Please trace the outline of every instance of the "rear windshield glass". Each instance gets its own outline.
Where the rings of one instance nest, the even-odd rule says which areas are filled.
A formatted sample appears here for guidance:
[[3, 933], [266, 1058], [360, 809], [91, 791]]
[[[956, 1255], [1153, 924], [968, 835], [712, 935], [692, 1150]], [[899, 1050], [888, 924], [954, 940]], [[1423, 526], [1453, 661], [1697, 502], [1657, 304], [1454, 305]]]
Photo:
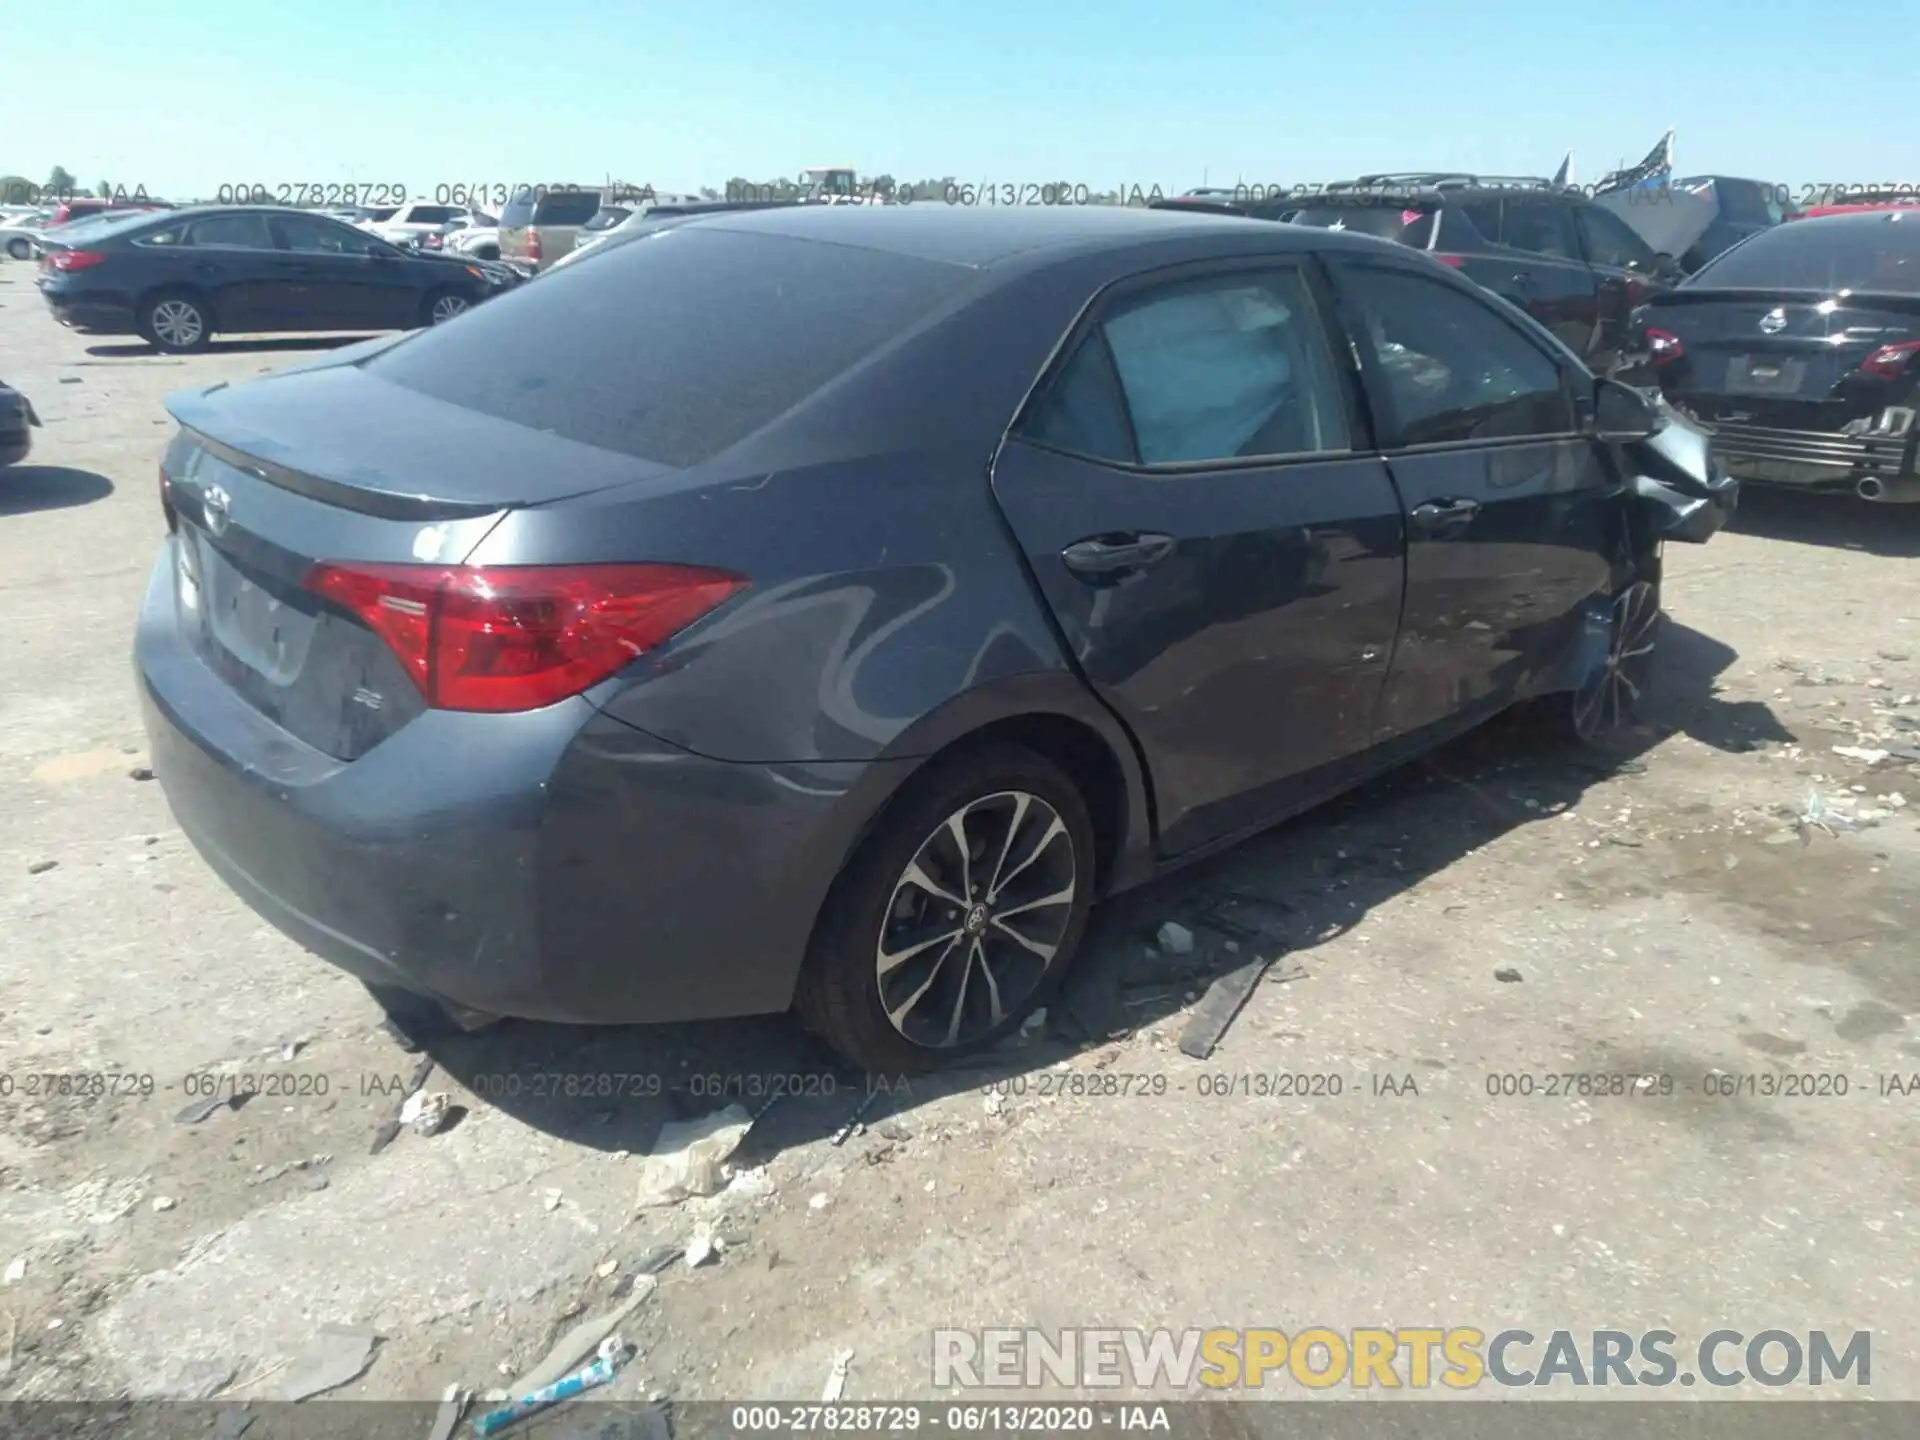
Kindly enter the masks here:
[[1384, 204], [1346, 203], [1307, 205], [1290, 216], [1292, 223], [1334, 230], [1345, 230], [1397, 241], [1423, 250], [1431, 243], [1434, 207], [1422, 203], [1393, 201]]
[[364, 363], [369, 374], [447, 402], [570, 439], [676, 467], [694, 465], [759, 430], [936, 310], [971, 279], [971, 269], [861, 248], [679, 225], [610, 251], [591, 265], [564, 266], [463, 316], [460, 324], [425, 331]]
[[584, 225], [602, 207], [599, 195], [592, 191], [554, 191], [537, 200], [530, 222], [536, 225], [567, 226]]
[[1766, 289], [1858, 290], [1920, 295], [1920, 211], [1910, 215], [1889, 215], [1831, 221], [1801, 220], [1768, 229], [1707, 264], [1689, 283], [1703, 286]]

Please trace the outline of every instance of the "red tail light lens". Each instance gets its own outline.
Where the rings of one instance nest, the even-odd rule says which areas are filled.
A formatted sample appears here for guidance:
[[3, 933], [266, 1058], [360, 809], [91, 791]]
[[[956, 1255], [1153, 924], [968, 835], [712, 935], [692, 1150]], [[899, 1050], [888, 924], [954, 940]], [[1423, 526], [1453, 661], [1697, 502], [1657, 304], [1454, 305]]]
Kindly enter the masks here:
[[63, 272], [70, 272], [90, 267], [103, 262], [109, 257], [103, 252], [83, 250], [58, 250], [48, 253], [47, 262], [51, 269]]
[[1862, 372], [1886, 379], [1898, 379], [1915, 356], [1920, 354], [1920, 340], [1910, 340], [1880, 346], [1868, 355], [1858, 368]]
[[1464, 255], [1448, 253], [1433, 253], [1433, 258], [1449, 266], [1456, 268], [1462, 267], [1467, 259]]
[[529, 227], [526, 236], [526, 258], [536, 262], [542, 258], [542, 245], [540, 235], [537, 229]]
[[1661, 365], [1671, 363], [1683, 357], [1685, 353], [1683, 342], [1679, 336], [1669, 331], [1649, 326], [1644, 333], [1647, 341], [1649, 356], [1654, 364]]
[[389, 645], [433, 708], [500, 713], [535, 709], [579, 693], [607, 678], [723, 603], [749, 583], [743, 577], [707, 568], [659, 564], [489, 568], [400, 564], [322, 564], [310, 571], [304, 586], [358, 616]]

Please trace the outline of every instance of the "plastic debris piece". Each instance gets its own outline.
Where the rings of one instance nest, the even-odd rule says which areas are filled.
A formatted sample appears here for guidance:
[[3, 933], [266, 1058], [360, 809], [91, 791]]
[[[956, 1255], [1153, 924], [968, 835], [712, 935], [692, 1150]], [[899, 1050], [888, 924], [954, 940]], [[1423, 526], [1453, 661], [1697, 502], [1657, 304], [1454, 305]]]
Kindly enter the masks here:
[[468, 1403], [468, 1393], [457, 1381], [447, 1386], [440, 1400], [428, 1440], [449, 1440]]
[[504, 1406], [479, 1417], [474, 1421], [474, 1431], [482, 1437], [491, 1435], [523, 1418], [581, 1393], [610, 1383], [632, 1352], [618, 1336], [611, 1336], [601, 1343], [598, 1356], [592, 1363], [541, 1388], [508, 1401]]
[[688, 1269], [698, 1268], [717, 1253], [716, 1240], [710, 1229], [703, 1226], [695, 1231], [690, 1237], [684, 1249], [684, 1260]]
[[1175, 922], [1169, 921], [1161, 926], [1156, 936], [1157, 942], [1162, 950], [1172, 955], [1186, 955], [1192, 953], [1194, 946], [1194, 936], [1192, 931]]
[[855, 1352], [850, 1349], [844, 1349], [835, 1354], [828, 1379], [823, 1389], [822, 1403], [833, 1403], [839, 1401], [843, 1396], [849, 1373], [850, 1364]]
[[1179, 1049], [1190, 1058], [1203, 1060], [1209, 1057], [1276, 957], [1254, 956], [1212, 982], [1205, 996], [1196, 1008], [1179, 1041]]
[[0, 1273], [0, 1283], [11, 1285], [20, 1282], [24, 1278], [27, 1264], [26, 1257], [22, 1255], [16, 1257], [9, 1261], [4, 1271]]
[[595, 1273], [598, 1279], [610, 1279], [618, 1269], [618, 1260], [609, 1259], [596, 1267]]
[[201, 1123], [221, 1109], [232, 1107], [238, 1098], [237, 1093], [226, 1093], [196, 1100], [179, 1111], [174, 1117], [176, 1123], [192, 1125]]
[[435, 1135], [445, 1126], [450, 1110], [450, 1099], [446, 1093], [419, 1091], [408, 1097], [402, 1107], [399, 1118], [401, 1124], [408, 1126], [418, 1135], [425, 1137]]
[[677, 1203], [693, 1196], [710, 1196], [723, 1189], [726, 1182], [721, 1167], [752, 1127], [753, 1119], [740, 1105], [733, 1105], [696, 1120], [664, 1125], [651, 1153], [644, 1160], [636, 1202], [640, 1209]]
[[816, 1212], [824, 1210], [830, 1204], [830, 1197], [822, 1191], [810, 1197], [809, 1202], [809, 1209]]
[[1504, 983], [1521, 983], [1524, 977], [1518, 969], [1513, 967], [1501, 967], [1494, 972], [1494, 978], [1498, 981]]
[[155, 1196], [151, 1202], [151, 1209], [157, 1213], [170, 1211], [176, 1208], [177, 1202], [174, 1198], [167, 1196]]
[[571, 1373], [595, 1352], [615, 1331], [620, 1323], [653, 1293], [656, 1282], [644, 1276], [636, 1285], [631, 1295], [615, 1308], [599, 1316], [580, 1322], [555, 1341], [545, 1356], [534, 1366], [508, 1386], [510, 1394], [523, 1396], [542, 1390]]
[[563, 1198], [563, 1192], [557, 1189], [547, 1189], [543, 1195], [543, 1209], [550, 1213], [557, 1210], [561, 1205]]
[[379, 1337], [370, 1327], [324, 1324], [307, 1347], [294, 1361], [282, 1385], [282, 1398], [288, 1401], [298, 1401], [350, 1383], [364, 1372], [372, 1360]]
[[59, 861], [52, 859], [43, 859], [29, 863], [27, 873], [32, 876], [45, 873], [57, 867]]
[[1889, 757], [1889, 752], [1883, 749], [1853, 746], [1836, 745], [1831, 747], [1832, 752], [1844, 758], [1852, 759], [1870, 766], [1881, 764]]

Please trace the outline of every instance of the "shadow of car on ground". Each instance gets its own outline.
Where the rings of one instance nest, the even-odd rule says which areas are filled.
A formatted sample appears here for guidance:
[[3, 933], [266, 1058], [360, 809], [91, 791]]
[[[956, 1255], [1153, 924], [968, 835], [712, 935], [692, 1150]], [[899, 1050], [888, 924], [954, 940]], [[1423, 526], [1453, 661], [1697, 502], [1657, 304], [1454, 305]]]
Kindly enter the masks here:
[[96, 472], [72, 467], [22, 463], [0, 470], [0, 516], [59, 509], [88, 504], [112, 494], [115, 487], [109, 478]]
[[[329, 350], [362, 342], [384, 332], [354, 332], [260, 338], [244, 337], [212, 339], [200, 354], [211, 355], [257, 353], [298, 353]], [[102, 358], [159, 357], [175, 358], [140, 340], [132, 340], [88, 344], [86, 354]]]
[[1742, 487], [1739, 506], [1727, 527], [1729, 531], [1772, 540], [1848, 549], [1890, 558], [1920, 558], [1920, 504], [1891, 504], [1867, 501], [1846, 493], [1815, 493], [1748, 485]]
[[[932, 1075], [864, 1076], [840, 1064], [786, 1015], [679, 1025], [582, 1028], [520, 1021], [424, 1041], [427, 1054], [476, 1097], [543, 1131], [599, 1150], [646, 1153], [665, 1122], [696, 1118], [737, 1102], [757, 1118], [735, 1163], [760, 1164], [783, 1150], [836, 1134], [855, 1120], [873, 1128], [958, 1091], [1002, 1085], [1168, 1017], [1205, 991], [1213, 978], [1255, 953], [1280, 955], [1267, 983], [1299, 969], [1316, 947], [1353, 928], [1375, 907], [1511, 830], [1572, 806], [1594, 782], [1643, 770], [1639, 756], [1676, 733], [1731, 753], [1793, 738], [1765, 705], [1720, 700], [1713, 679], [1737, 658], [1730, 647], [1668, 620], [1654, 702], [1646, 722], [1604, 753], [1545, 741], [1519, 714], [1503, 716], [1425, 757], [1203, 862], [1110, 901], [1095, 911], [1074, 969], [1036, 1032]], [[1168, 919], [1189, 928], [1196, 942], [1188, 955], [1161, 954], [1149, 941]]]

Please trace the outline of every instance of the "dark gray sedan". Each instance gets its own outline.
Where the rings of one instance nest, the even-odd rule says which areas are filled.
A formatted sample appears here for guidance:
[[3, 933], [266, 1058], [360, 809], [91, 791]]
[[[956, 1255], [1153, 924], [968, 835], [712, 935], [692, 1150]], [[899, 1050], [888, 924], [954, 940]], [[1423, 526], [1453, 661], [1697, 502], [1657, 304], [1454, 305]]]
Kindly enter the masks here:
[[1732, 496], [1709, 467], [1657, 477], [1637, 455], [1664, 419], [1640, 393], [1593, 377], [1545, 331], [1423, 255], [1367, 238], [1214, 216], [1092, 208], [1007, 213], [919, 206], [791, 208], [688, 219], [480, 306], [457, 325], [376, 341], [267, 379], [176, 394], [162, 490], [167, 532], [138, 624], [137, 651], [155, 767], [181, 825], [228, 883], [278, 927], [378, 988], [494, 1015], [630, 1023], [797, 1009], [845, 1057], [888, 1073], [984, 1046], [1015, 1029], [1069, 966], [1093, 901], [1267, 826], [1525, 699], [1588, 739], [1624, 721], [1644, 688], [1657, 628], [1662, 534], [1705, 539]]

